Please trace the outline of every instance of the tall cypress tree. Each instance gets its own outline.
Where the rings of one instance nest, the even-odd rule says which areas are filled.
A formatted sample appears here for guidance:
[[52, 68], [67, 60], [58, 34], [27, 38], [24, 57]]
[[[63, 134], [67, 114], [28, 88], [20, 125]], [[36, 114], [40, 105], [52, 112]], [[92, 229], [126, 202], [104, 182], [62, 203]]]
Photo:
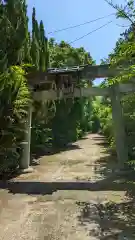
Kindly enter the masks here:
[[32, 33], [36, 35], [35, 36], [38, 42], [40, 41], [40, 33], [39, 29], [38, 22], [36, 19], [36, 12], [35, 8], [33, 8], [32, 19], [32, 26], [33, 30]]
[[47, 52], [46, 45], [45, 33], [43, 21], [41, 21], [40, 24], [40, 69], [43, 71], [47, 70], [46, 69], [46, 50]]
[[2, 2], [1, 0], [0, 2], [0, 72], [2, 72], [6, 70], [7, 68], [8, 63], [7, 48], [7, 40], [9, 37], [9, 28], [10, 28], [7, 17], [6, 16], [5, 6]]
[[39, 46], [40, 37], [38, 23], [36, 19], [36, 13], [35, 8], [33, 8], [32, 19], [32, 37], [31, 52], [32, 63], [34, 64], [37, 69], [39, 69], [40, 53], [40, 44]]
[[28, 20], [29, 20], [27, 16], [27, 6], [24, 0], [23, 5], [23, 15], [24, 21], [25, 35], [25, 39], [23, 47], [24, 49], [24, 62], [31, 62], [30, 51], [31, 45], [31, 41], [30, 34], [28, 30]]
[[47, 71], [47, 67], [48, 68], [50, 63], [49, 62], [49, 53], [48, 40], [46, 36], [45, 39], [45, 53], [46, 51], [45, 58], [45, 68]]
[[36, 18], [36, 13], [35, 8], [33, 8], [32, 21], [32, 38], [30, 35], [28, 28], [28, 24], [27, 9], [26, 0], [4, 0], [0, 2], [0, 40], [0, 70], [5, 69], [9, 66], [14, 65], [19, 65], [25, 63], [31, 62], [35, 65], [37, 69], [41, 68], [43, 71], [46, 69], [48, 60], [47, 47], [47, 38], [45, 37], [44, 26], [42, 20], [39, 27]]
[[6, 48], [6, 52], [8, 56], [8, 64], [11, 65], [20, 64], [25, 61], [24, 60], [25, 58], [24, 45], [27, 41], [28, 31], [28, 23], [27, 12], [27, 8], [25, 0], [6, 0], [5, 2], [4, 0], [5, 12], [5, 19], [7, 19], [7, 22], [8, 26], [6, 26], [6, 30], [7, 28], [8, 34], [5, 35], [5, 41], [7, 45]]

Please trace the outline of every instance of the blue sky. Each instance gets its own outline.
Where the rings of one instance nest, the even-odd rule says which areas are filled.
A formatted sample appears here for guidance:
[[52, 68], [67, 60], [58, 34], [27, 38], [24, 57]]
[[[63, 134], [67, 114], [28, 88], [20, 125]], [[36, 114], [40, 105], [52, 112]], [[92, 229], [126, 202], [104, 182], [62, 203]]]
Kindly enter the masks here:
[[[113, 19], [113, 23], [112, 23], [98, 31], [72, 44], [73, 47], [79, 47], [83, 46], [86, 50], [90, 52], [92, 56], [96, 61], [97, 64], [99, 64], [101, 59], [107, 57], [114, 47], [116, 42], [119, 37], [121, 32], [123, 32], [125, 28], [117, 26], [116, 24], [125, 25], [129, 24], [123, 20], [116, 20], [115, 16], [111, 16], [105, 19], [100, 20], [94, 23], [89, 24], [70, 30], [48, 35], [48, 32], [74, 25], [95, 19], [115, 12], [115, 10], [110, 7], [104, 0], [70, 0], [66, 1], [60, 0], [52, 0], [54, 1], [46, 0], [27, 0], [28, 8], [28, 14], [30, 21], [29, 23], [31, 27], [31, 17], [33, 5], [36, 9], [37, 19], [38, 21], [43, 20], [45, 28], [46, 34], [49, 37], [54, 37], [58, 42], [62, 40], [70, 42], [105, 24], [109, 21]], [[115, 3], [124, 3], [126, 0], [114, 0]]]

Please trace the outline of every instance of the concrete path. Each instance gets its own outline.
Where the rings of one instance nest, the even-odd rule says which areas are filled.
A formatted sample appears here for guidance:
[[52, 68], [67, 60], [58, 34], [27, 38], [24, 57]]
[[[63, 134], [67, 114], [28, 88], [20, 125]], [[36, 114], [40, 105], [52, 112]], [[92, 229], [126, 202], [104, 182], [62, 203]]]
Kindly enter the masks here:
[[88, 240], [131, 240], [135, 239], [135, 208], [133, 196], [131, 196], [131, 187], [129, 183], [125, 183], [123, 179], [117, 179], [113, 173], [116, 166], [116, 162], [115, 158], [111, 158], [104, 147], [104, 139], [100, 136], [96, 134], [92, 134], [68, 147], [66, 151], [50, 156], [45, 156], [39, 159], [40, 164], [34, 167], [34, 171], [32, 174], [22, 175], [8, 182], [0, 182], [0, 240]]

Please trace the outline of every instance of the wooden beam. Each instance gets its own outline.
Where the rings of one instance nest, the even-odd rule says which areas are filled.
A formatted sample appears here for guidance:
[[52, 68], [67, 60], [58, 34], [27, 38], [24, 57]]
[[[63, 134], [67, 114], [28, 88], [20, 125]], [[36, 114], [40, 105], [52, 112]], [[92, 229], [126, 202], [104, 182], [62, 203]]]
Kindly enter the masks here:
[[49, 90], [46, 91], [36, 92], [33, 93], [33, 97], [36, 101], [40, 101], [53, 100], [57, 100], [58, 98], [57, 91], [51, 90], [47, 91]]
[[[74, 93], [70, 93], [68, 94], [64, 92], [63, 91], [63, 90], [60, 91], [48, 90], [36, 92], [35, 91], [33, 95], [35, 100], [36, 98], [38, 101], [47, 100], [56, 100], [60, 98], [70, 98], [75, 97], [80, 98], [81, 96], [85, 97], [94, 96], [110, 96], [111, 92], [110, 93], [112, 86], [108, 88], [91, 87], [87, 88], [76, 88], [74, 89]], [[133, 84], [119, 84], [119, 91], [120, 93], [124, 93], [135, 92], [135, 85]]]
[[100, 65], [90, 66], [92, 65], [85, 66], [83, 70], [82, 69], [82, 74], [84, 78], [85, 76], [88, 80], [88, 78], [94, 79], [92, 78], [102, 78], [113, 77], [117, 76], [120, 72], [120, 69], [116, 68], [109, 67], [111, 66], [108, 64], [104, 64], [106, 65]]
[[87, 88], [76, 88], [74, 91], [74, 95], [75, 97], [79, 97], [84, 96], [82, 97], [97, 96], [105, 96], [109, 95], [109, 88], [102, 88], [94, 87], [91, 87]]
[[77, 83], [78, 79], [78, 75], [80, 79], [91, 79], [100, 78], [113, 77], [119, 74], [121, 70], [122, 69], [117, 68], [113, 68], [108, 64], [104, 64], [106, 65], [94, 65], [96, 66], [91, 65], [87, 65], [80, 67], [76, 68], [72, 67], [63, 69], [55, 69], [51, 70], [51, 69], [46, 72], [41, 72], [39, 71], [30, 73], [26, 76], [28, 80], [29, 85], [33, 85], [37, 84], [41, 85], [48, 81], [51, 81], [56, 79], [56, 75], [58, 77], [60, 77], [64, 75], [72, 76], [75, 80]]
[[105, 96], [109, 95], [110, 91], [109, 88], [104, 88], [93, 87], [89, 88], [76, 88], [74, 89], [74, 93], [65, 94], [63, 91], [58, 91], [50, 90], [48, 91], [34, 92], [33, 96], [35, 100], [41, 101], [48, 100], [57, 100], [59, 98], [74, 98], [72, 97], [78, 98], [82, 97], [97, 96]]
[[125, 83], [127, 84], [122, 83], [124, 84], [119, 84], [119, 91], [122, 93], [126, 93], [135, 92], [135, 84], [131, 83]]

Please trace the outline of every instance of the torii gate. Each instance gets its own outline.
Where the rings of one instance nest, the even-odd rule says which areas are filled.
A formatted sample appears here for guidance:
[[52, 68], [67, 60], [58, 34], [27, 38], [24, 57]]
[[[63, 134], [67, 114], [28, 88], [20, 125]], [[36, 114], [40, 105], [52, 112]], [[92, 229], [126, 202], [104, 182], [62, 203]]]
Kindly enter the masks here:
[[[121, 104], [120, 99], [120, 94], [122, 93], [135, 92], [135, 87], [134, 83], [124, 84], [115, 84], [109, 87], [103, 88], [95, 87], [91, 87], [85, 88], [79, 87], [80, 79], [90, 80], [96, 78], [115, 77], [120, 71], [120, 69], [113, 69], [108, 65], [94, 65], [96, 66], [88, 65], [68, 68], [58, 69], [50, 69], [46, 72], [40, 72], [32, 73], [27, 76], [29, 85], [33, 92], [33, 98], [38, 101], [55, 100], [65, 98], [77, 98], [93, 96], [108, 96], [111, 98], [112, 108], [112, 115], [114, 130], [115, 139], [117, 155], [118, 163], [118, 168], [123, 168], [125, 163], [128, 159], [128, 150], [126, 142], [126, 137]], [[28, 118], [26, 122], [26, 132], [25, 139], [22, 143], [22, 147], [23, 151], [22, 157], [20, 161], [20, 170], [24, 173], [33, 171], [30, 165], [30, 154], [31, 132], [32, 108], [30, 105], [28, 114]]]

